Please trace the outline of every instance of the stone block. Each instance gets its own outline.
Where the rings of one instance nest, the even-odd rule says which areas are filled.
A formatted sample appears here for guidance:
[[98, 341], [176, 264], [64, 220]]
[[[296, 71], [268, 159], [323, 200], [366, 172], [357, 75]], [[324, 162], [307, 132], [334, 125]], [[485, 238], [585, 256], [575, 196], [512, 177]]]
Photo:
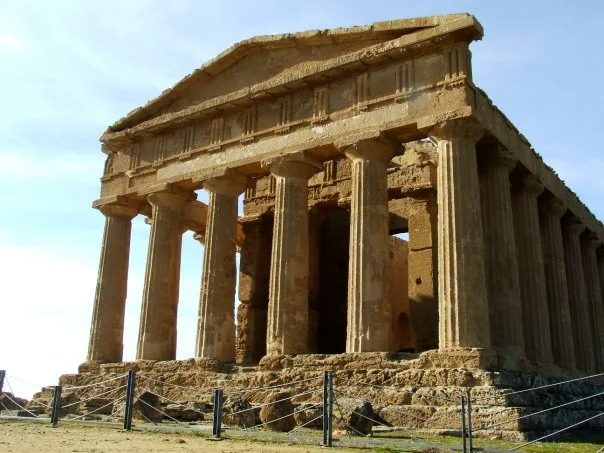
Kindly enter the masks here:
[[290, 431], [295, 427], [296, 423], [294, 416], [294, 407], [291, 399], [291, 395], [287, 392], [278, 392], [276, 393], [271, 393], [265, 401], [265, 405], [260, 411], [260, 421], [270, 430], [275, 431], [286, 432]]
[[227, 425], [238, 426], [244, 428], [249, 428], [256, 425], [256, 409], [252, 407], [252, 406], [248, 400], [236, 397], [229, 397], [223, 407], [223, 423]]
[[296, 425], [300, 426], [304, 425], [304, 427], [309, 428], [322, 428], [323, 423], [322, 414], [322, 406], [317, 406], [314, 404], [305, 403], [295, 408], [294, 417]]
[[150, 392], [144, 392], [134, 401], [134, 410], [133, 414], [134, 418], [152, 422], [161, 422], [164, 416], [161, 412], [162, 408], [159, 396], [156, 395]]

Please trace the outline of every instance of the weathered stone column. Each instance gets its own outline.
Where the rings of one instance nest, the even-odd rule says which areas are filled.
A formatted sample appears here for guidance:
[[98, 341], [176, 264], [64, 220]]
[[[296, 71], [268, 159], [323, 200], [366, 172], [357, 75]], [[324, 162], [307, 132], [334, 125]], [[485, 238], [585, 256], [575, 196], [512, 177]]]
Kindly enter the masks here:
[[151, 193], [147, 198], [152, 207], [151, 228], [149, 244], [137, 354], [137, 359], [156, 360], [174, 360], [176, 356], [177, 327], [176, 323], [179, 288], [182, 236], [184, 230], [182, 214], [183, 205], [190, 200], [193, 194], [173, 191]]
[[541, 242], [540, 224], [537, 197], [543, 192], [544, 186], [532, 175], [522, 175], [514, 185], [514, 194], [512, 200], [520, 286], [525, 347], [526, 357], [544, 363], [553, 363], [546, 285]]
[[349, 263], [347, 329], [346, 352], [388, 351], [390, 347], [391, 306], [388, 296], [389, 284], [389, 220], [386, 167], [388, 163], [395, 153], [396, 147], [378, 132], [354, 136], [336, 144], [352, 162], [352, 182]]
[[561, 222], [561, 217], [566, 211], [566, 207], [556, 199], [549, 199], [540, 206], [541, 218], [541, 234], [543, 250], [544, 268], [546, 283], [552, 340], [552, 349], [554, 363], [562, 367], [573, 369], [576, 367], [572, 328], [569, 301]]
[[320, 163], [303, 154], [287, 156], [265, 164], [270, 166], [270, 170], [276, 180], [276, 194], [270, 278], [267, 341], [267, 355], [307, 353], [308, 349], [308, 316], [309, 245], [308, 200], [308, 178], [323, 168]]
[[438, 142], [438, 250], [439, 348], [471, 347], [490, 348], [491, 341], [488, 304], [484, 263], [484, 246], [475, 144], [482, 134], [482, 129], [475, 123], [469, 120], [455, 120], [438, 125], [430, 133]]
[[575, 353], [576, 365], [578, 369], [588, 372], [596, 371], [593, 351], [593, 337], [591, 321], [591, 316], [587, 293], [580, 241], [580, 235], [586, 228], [576, 217], [569, 217], [563, 225], [563, 238], [569, 298]]
[[240, 254], [239, 283], [238, 294], [240, 302], [237, 312], [236, 363], [256, 363], [266, 354], [266, 345], [269, 280], [271, 254], [272, 224], [266, 216], [243, 216], [239, 221], [243, 226], [245, 238]]
[[424, 351], [438, 348], [438, 310], [437, 289], [438, 285], [436, 268], [438, 260], [437, 249], [437, 224], [438, 212], [436, 187], [417, 190], [406, 190], [405, 194], [407, 198], [409, 232], [408, 251], [408, 288], [410, 319], [414, 331], [417, 351]]
[[214, 358], [224, 362], [233, 362], [235, 358], [235, 324], [234, 319], [236, 280], [236, 250], [235, 237], [236, 233], [238, 196], [245, 190], [246, 182], [245, 176], [229, 175], [204, 182], [202, 187], [210, 193], [205, 239], [205, 247], [198, 319], [196, 350], [196, 357]]
[[514, 232], [514, 218], [512, 208], [510, 185], [510, 172], [516, 165], [516, 161], [506, 149], [498, 144], [485, 150], [483, 170], [480, 174], [481, 192], [481, 201], [485, 246], [485, 263], [492, 343], [493, 347], [512, 356], [524, 355], [524, 348], [522, 314], [520, 300], [520, 289]]
[[131, 229], [131, 219], [137, 215], [138, 210], [132, 206], [120, 205], [104, 205], [99, 208], [106, 218], [92, 319], [88, 353], [88, 360], [116, 363], [122, 361], [123, 353], [123, 341], [124, 319], [127, 290]]
[[596, 254], [596, 250], [600, 247], [601, 243], [595, 234], [591, 233], [582, 241], [582, 251], [585, 279], [589, 304], [590, 308], [589, 312], [591, 321], [593, 336], [593, 345], [595, 368], [598, 372], [604, 371], [604, 307], [602, 297], [602, 290], [600, 284], [600, 279]]

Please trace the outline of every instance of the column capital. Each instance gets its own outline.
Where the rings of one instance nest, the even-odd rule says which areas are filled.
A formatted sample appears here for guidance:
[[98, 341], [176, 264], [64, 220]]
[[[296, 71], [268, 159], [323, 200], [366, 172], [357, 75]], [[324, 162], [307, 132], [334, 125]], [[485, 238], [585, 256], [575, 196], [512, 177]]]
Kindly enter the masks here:
[[490, 149], [486, 154], [484, 162], [485, 162], [488, 168], [499, 168], [503, 167], [510, 171], [516, 167], [517, 163], [517, 159], [513, 156], [511, 152], [502, 145], [498, 143]]
[[471, 118], [461, 118], [441, 122], [436, 124], [429, 130], [428, 134], [432, 137], [436, 138], [437, 141], [444, 140], [449, 140], [457, 138], [466, 138], [475, 143], [484, 135], [484, 127], [477, 121]]
[[564, 205], [558, 198], [552, 197], [547, 200], [540, 206], [542, 214], [553, 217], [559, 219], [566, 213], [567, 209]]
[[570, 216], [564, 223], [564, 225], [565, 229], [569, 231], [573, 234], [577, 236], [581, 234], [585, 231], [586, 227], [578, 218], [574, 216]]
[[130, 220], [136, 216], [139, 212], [138, 208], [130, 205], [118, 204], [106, 204], [108, 205], [103, 205], [98, 208], [106, 217], [125, 217]]
[[283, 156], [279, 156], [275, 158], [265, 160], [260, 164], [265, 168], [269, 168], [272, 175], [282, 177], [298, 178], [303, 179], [308, 179], [314, 174], [323, 170], [323, 164], [317, 159], [305, 152], [301, 152]]
[[402, 147], [388, 137], [387, 135], [380, 131], [369, 131], [350, 135], [344, 138], [335, 141], [334, 146], [345, 153], [346, 157], [351, 160], [375, 160], [387, 163], [396, 154], [397, 149], [402, 149]]
[[175, 210], [181, 210], [185, 203], [192, 201], [196, 199], [196, 194], [193, 192], [183, 191], [176, 189], [170, 189], [151, 193], [147, 195], [148, 202], [152, 205], [166, 207]]
[[517, 188], [527, 193], [536, 197], [540, 195], [544, 191], [544, 186], [537, 177], [531, 174], [527, 174], [521, 176], [517, 181]]
[[588, 231], [585, 236], [582, 240], [582, 243], [585, 249], [590, 252], [593, 251], [595, 252], [602, 244], [602, 243], [596, 233], [592, 232], [593, 231]]
[[232, 171], [234, 172], [229, 172], [223, 176], [216, 177], [203, 182], [203, 188], [210, 192], [234, 196], [240, 195], [245, 189], [247, 185], [247, 178], [242, 174]]

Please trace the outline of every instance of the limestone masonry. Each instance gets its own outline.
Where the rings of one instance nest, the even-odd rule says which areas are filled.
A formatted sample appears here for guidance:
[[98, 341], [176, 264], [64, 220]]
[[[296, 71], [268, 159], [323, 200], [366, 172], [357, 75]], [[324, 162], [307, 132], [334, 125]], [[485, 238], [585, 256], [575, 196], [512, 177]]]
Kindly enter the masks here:
[[[260, 366], [289, 355], [315, 354], [318, 368], [328, 363], [326, 354], [391, 352], [390, 360], [413, 361], [412, 368], [491, 370], [555, 377], [604, 372], [604, 227], [541, 158], [511, 122], [473, 82], [470, 43], [483, 37], [482, 27], [472, 15], [458, 14], [374, 23], [368, 26], [257, 37], [236, 44], [148, 103], [110, 126], [100, 139], [107, 157], [99, 198], [94, 204], [106, 217], [87, 362], [79, 370], [88, 380], [122, 361], [124, 314], [126, 300], [131, 220], [139, 214], [148, 217], [150, 233], [136, 367], [176, 359], [176, 327], [182, 234], [190, 230], [205, 244], [195, 360], [175, 362], [182, 373], [189, 373], [211, 360], [210, 371], [219, 377], [222, 364]], [[236, 253], [240, 253], [239, 306], [235, 323]], [[204, 188], [210, 195], [208, 206], [196, 200], [195, 190]], [[459, 386], [472, 386], [486, 375], [476, 375]], [[237, 202], [243, 193], [243, 216], [237, 217]], [[408, 241], [393, 236], [408, 231]]]

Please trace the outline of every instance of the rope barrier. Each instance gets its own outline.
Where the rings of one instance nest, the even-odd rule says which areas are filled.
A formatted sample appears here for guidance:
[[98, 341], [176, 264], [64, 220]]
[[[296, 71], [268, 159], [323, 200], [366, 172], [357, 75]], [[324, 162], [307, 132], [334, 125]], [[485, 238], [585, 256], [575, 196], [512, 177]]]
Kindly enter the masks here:
[[105, 380], [106, 381], [97, 382], [90, 384], [80, 386], [64, 387], [63, 386], [63, 391], [67, 391], [80, 389], [87, 388], [104, 384], [108, 382], [110, 382], [127, 377], [127, 373], [116, 377]]
[[114, 405], [115, 408], [114, 409], [111, 413], [111, 414], [105, 416], [101, 421], [105, 421], [112, 417], [115, 417], [113, 416], [123, 408], [118, 405], [119, 406], [115, 407], [117, 401], [125, 400], [126, 398], [126, 396], [125, 395], [115, 400]]
[[105, 408], [119, 400], [121, 397], [113, 400], [106, 404], [86, 413], [76, 417], [72, 418], [71, 420], [75, 421], [76, 420], [81, 419], [97, 412]]
[[559, 382], [531, 388], [500, 394], [501, 395], [489, 396], [475, 399], [472, 401], [476, 401], [493, 398], [502, 397], [524, 393], [562, 385], [574, 382], [590, 379], [598, 377], [604, 376], [604, 373], [600, 373], [598, 374], [592, 375]]
[[507, 424], [536, 415], [544, 413], [549, 411], [554, 410], [583, 401], [599, 396], [604, 395], [604, 392], [602, 392], [597, 394], [586, 397], [566, 403], [536, 412], [519, 417], [515, 419], [503, 422], [497, 423], [496, 424], [474, 430], [474, 432], [482, 431], [487, 429], [491, 429], [502, 425]]
[[[181, 422], [174, 418], [170, 416], [161, 410], [156, 408], [145, 401], [139, 398], [138, 397], [138, 402], [140, 402], [153, 409], [159, 413], [172, 420], [177, 424], [181, 424]], [[154, 393], [149, 390], [145, 389], [144, 391], [146, 391], [150, 393]]]
[[604, 415], [604, 412], [601, 413], [583, 420], [574, 424], [539, 438], [525, 443], [519, 446], [513, 448], [509, 451], [515, 451], [521, 448], [534, 443], [555, 435], [568, 430], [575, 427], [587, 422]]
[[295, 397], [301, 396], [309, 394], [315, 393], [322, 390], [323, 389], [316, 389], [309, 391], [305, 392], [294, 395], [275, 401], [251, 407], [252, 408], [245, 409], [228, 414], [229, 415], [231, 416], [239, 414], [245, 412], [254, 410], [285, 401], [293, 399]]
[[288, 387], [296, 385], [300, 383], [308, 382], [316, 380], [323, 379], [323, 376], [316, 376], [318, 377], [309, 378], [300, 380], [285, 384], [280, 384], [272, 386], [263, 387], [259, 387], [248, 389], [242, 389], [237, 392], [235, 392], [236, 394], [253, 392], [256, 391], [265, 391], [272, 390], [278, 388]]
[[173, 404], [192, 410], [197, 413], [202, 415], [205, 416], [205, 414], [201, 411], [195, 409], [191, 407], [181, 403], [171, 400], [168, 398], [155, 392], [148, 390], [146, 390], [150, 393]]
[[52, 408], [50, 407], [52, 406], [48, 404], [43, 401], [38, 399], [32, 398], [30, 401], [36, 404], [42, 405], [48, 409]]
[[396, 392], [400, 392], [414, 395], [419, 396], [425, 398], [431, 398], [438, 399], [449, 402], [453, 402], [458, 403], [454, 399], [441, 396], [432, 395], [428, 395], [416, 392], [409, 390], [392, 387], [388, 386], [373, 384], [363, 382], [355, 381], [349, 381], [349, 383], [363, 385], [375, 388], [386, 389], [391, 390]]
[[79, 404], [95, 399], [107, 394], [113, 393], [117, 391], [121, 390], [127, 387], [127, 385], [123, 385], [123, 386], [101, 393], [79, 401], [62, 406], [60, 407], [63, 409]]
[[[4, 393], [2, 394], [6, 397], [14, 404], [24, 411], [29, 413], [30, 414], [35, 418], [39, 418], [40, 417], [36, 414], [35, 414], [21, 405], [12, 398], [6, 393]], [[6, 406], [3, 405], [7, 411], [8, 410], [10, 409], [6, 409]]]
[[[420, 420], [426, 423], [435, 424], [436, 422], [430, 420], [422, 417], [411, 414], [405, 413], [406, 412], [402, 412], [399, 414]], [[363, 398], [347, 394], [338, 390], [333, 393], [337, 393], [342, 396], [346, 397], [363, 401], [371, 404], [371, 401], [367, 400]], [[444, 428], [447, 429], [455, 429], [453, 428]], [[358, 412], [354, 412], [360, 415]]]
[[[298, 430], [299, 429], [304, 427], [314, 422], [323, 417], [323, 414], [321, 414], [313, 419], [301, 425], [297, 426], [286, 434], [290, 434]], [[318, 406], [313, 406], [316, 407]], [[307, 408], [310, 409], [312, 408]]]
[[48, 386], [45, 386], [40, 384], [36, 384], [16, 377], [12, 375], [8, 375], [8, 372], [5, 377], [5, 379], [10, 377], [12, 379], [18, 382], [32, 386], [40, 389]]
[[284, 416], [272, 420], [268, 422], [264, 422], [254, 426], [248, 428], [244, 428], [244, 430], [253, 430], [265, 425], [267, 425], [286, 418], [294, 416], [295, 411]]

